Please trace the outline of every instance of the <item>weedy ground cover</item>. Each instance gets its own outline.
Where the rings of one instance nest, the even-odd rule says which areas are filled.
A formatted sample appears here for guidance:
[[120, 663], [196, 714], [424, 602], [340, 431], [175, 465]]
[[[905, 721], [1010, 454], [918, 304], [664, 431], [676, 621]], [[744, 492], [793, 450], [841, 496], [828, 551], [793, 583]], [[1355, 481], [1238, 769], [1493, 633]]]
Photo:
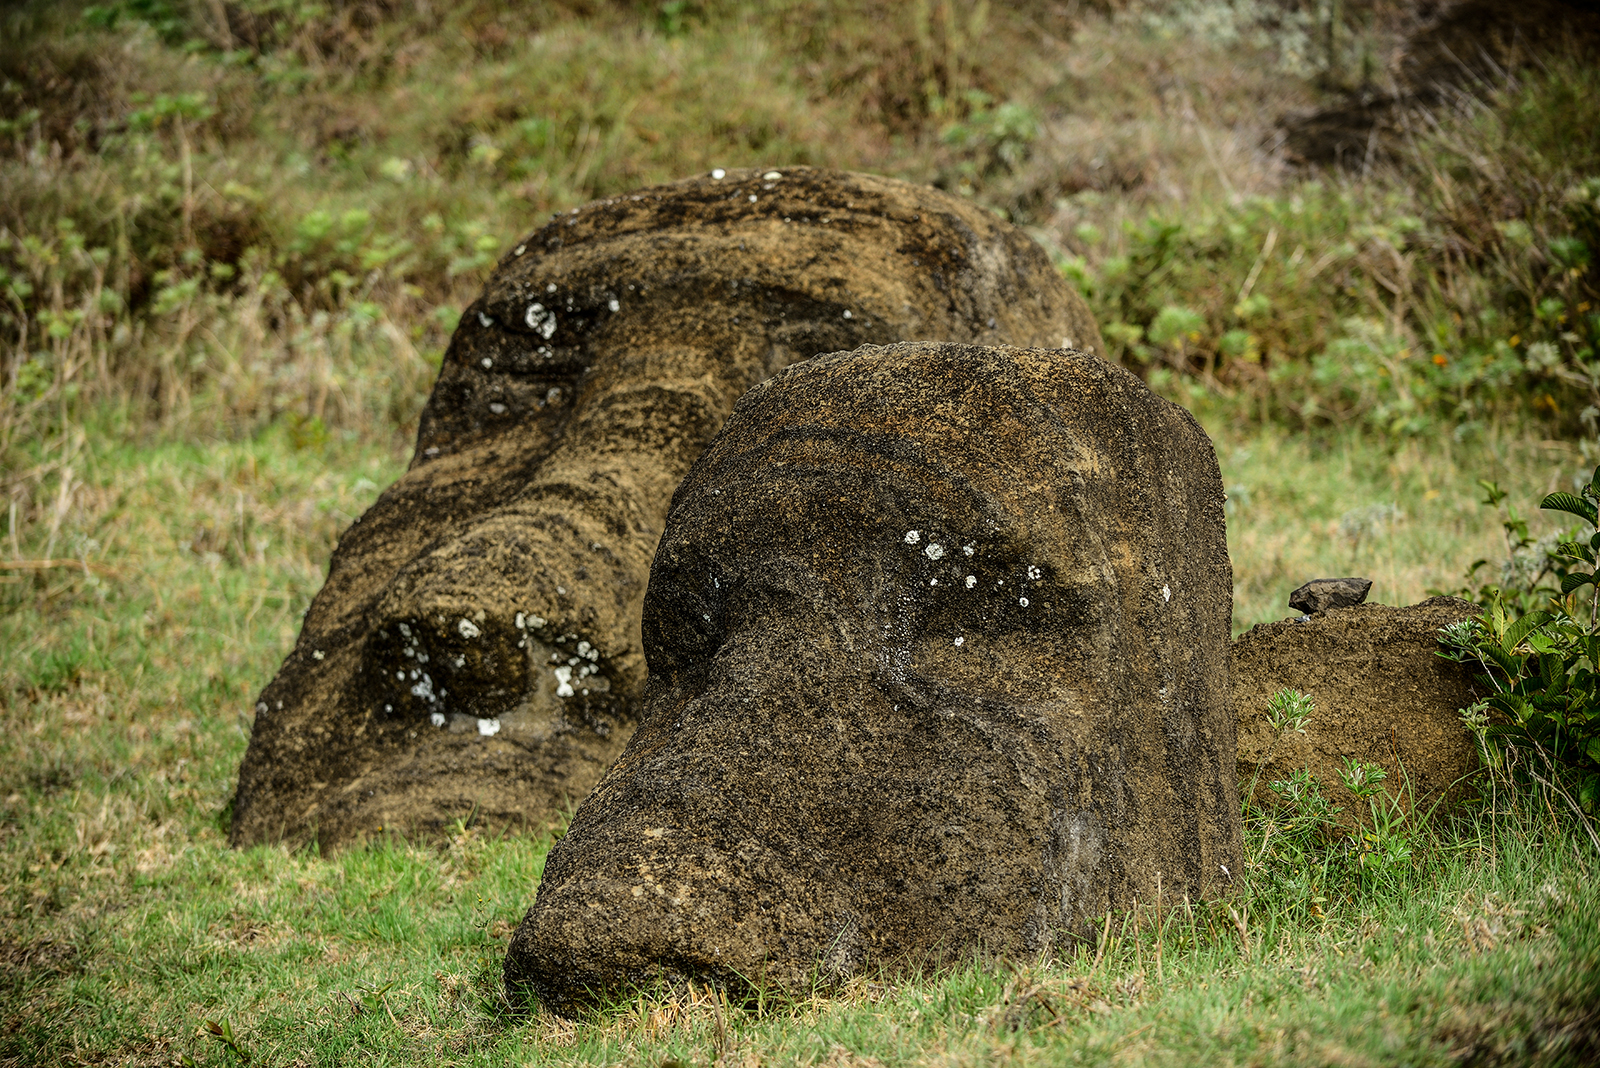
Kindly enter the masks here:
[[[1143, 902], [1075, 957], [1048, 964], [978, 962], [952, 973], [860, 981], [822, 997], [732, 1003], [708, 991], [647, 991], [583, 1022], [511, 1015], [495, 982], [506, 938], [533, 895], [549, 838], [485, 840], [467, 814], [444, 847], [385, 841], [339, 856], [224, 848], [227, 807], [255, 696], [289, 646], [339, 533], [399, 473], [448, 333], [499, 252], [553, 210], [714, 166], [817, 164], [864, 168], [938, 184], [1028, 225], [1086, 294], [1117, 358], [1200, 416], [1215, 440], [1225, 480], [1237, 630], [1286, 615], [1287, 592], [1310, 576], [1364, 574], [1387, 604], [1494, 581], [1514, 589], [1562, 522], [1536, 508], [1548, 492], [1579, 492], [1594, 470], [1597, 118], [1593, 65], [1561, 55], [1408, 116], [1409, 139], [1359, 172], [1296, 173], [1271, 146], [1277, 117], [1350, 91], [1379, 91], [1401, 4], [1154, 3], [1093, 5], [835, 2], [576, 4], [124, 0], [100, 5], [21, 3], [0, 18], [0, 570], [0, 1063], [774, 1063], [1167, 1062], [1485, 1063], [1593, 1058], [1600, 944], [1592, 846], [1545, 794], [1510, 782], [1474, 820], [1387, 824], [1378, 841], [1340, 837], [1304, 783], [1284, 782], [1281, 807], [1249, 813], [1237, 896], [1221, 903]], [[1507, 537], [1478, 480], [1505, 486], [1530, 529]], [[1361, 780], [1378, 812], [1402, 784]]]

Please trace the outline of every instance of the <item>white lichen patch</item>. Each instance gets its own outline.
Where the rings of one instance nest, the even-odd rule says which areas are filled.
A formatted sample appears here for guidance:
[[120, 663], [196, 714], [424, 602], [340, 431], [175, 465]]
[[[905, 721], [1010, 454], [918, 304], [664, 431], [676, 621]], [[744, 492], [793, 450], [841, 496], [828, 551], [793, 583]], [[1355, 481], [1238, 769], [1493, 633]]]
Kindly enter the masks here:
[[321, 650], [313, 650], [312, 654], [314, 659], [320, 661], [325, 658], [325, 653]]
[[475, 639], [481, 634], [481, 630], [475, 623], [468, 619], [463, 618], [458, 621], [457, 628], [462, 637], [468, 639]]
[[620, 304], [619, 300], [613, 297], [608, 302], [608, 307], [611, 312], [615, 313], [620, 311]]
[[1021, 597], [1018, 602], [1020, 606], [1025, 608], [1029, 606], [1030, 602], [1027, 597]]
[[964, 644], [964, 636], [957, 636], [954, 640], [953, 645], [959, 647]]
[[758, 198], [759, 197], [755, 194], [751, 194], [748, 196], [748, 200], [751, 204], [757, 202]]
[[553, 669], [553, 673], [557, 681], [557, 696], [563, 698], [574, 696], [575, 692], [571, 684], [572, 672], [572, 666], [562, 665]]
[[1162, 588], [1162, 593], [1164, 602], [1170, 602], [1172, 595], [1169, 585], [1164, 584]]
[[967, 557], [972, 557], [975, 553], [975, 544], [969, 543], [962, 547], [963, 554]]
[[485, 369], [491, 369], [493, 363], [492, 359], [486, 357], [481, 360], [481, 366]]
[[507, 407], [504, 403], [492, 402], [488, 406], [491, 413], [498, 415], [503, 414], [507, 411]]
[[965, 579], [965, 585], [967, 589], [973, 589], [977, 583], [976, 575], [967, 575]]
[[921, 539], [921, 533], [917, 530], [910, 530], [904, 536], [904, 543], [908, 545], [914, 545], [919, 543]]
[[930, 560], [937, 561], [943, 558], [945, 554], [945, 550], [943, 546], [934, 542], [930, 542], [923, 551]]
[[438, 728], [443, 728], [446, 724], [446, 718], [443, 713], [437, 712], [430, 713], [430, 721], [432, 725]]
[[501, 726], [499, 718], [480, 718], [476, 720], [478, 733], [482, 736], [488, 737], [497, 734]]
[[1026, 573], [1029, 580], [1038, 581], [1042, 576], [1042, 570], [1036, 566], [1029, 565]]
[[[547, 341], [551, 339], [557, 330], [557, 321], [554, 311], [546, 309], [541, 303], [530, 303], [525, 315], [525, 322], [530, 329], [536, 331]], [[549, 289], [554, 290], [553, 284]]]

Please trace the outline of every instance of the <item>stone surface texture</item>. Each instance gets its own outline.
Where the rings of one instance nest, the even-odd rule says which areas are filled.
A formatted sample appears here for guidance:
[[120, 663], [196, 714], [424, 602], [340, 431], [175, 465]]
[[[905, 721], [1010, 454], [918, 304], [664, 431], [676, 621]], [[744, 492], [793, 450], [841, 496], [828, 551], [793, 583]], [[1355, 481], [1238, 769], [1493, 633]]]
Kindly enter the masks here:
[[[1345, 758], [1378, 763], [1389, 775], [1384, 787], [1425, 811], [1439, 800], [1457, 801], [1472, 790], [1462, 779], [1480, 766], [1475, 741], [1460, 721], [1459, 710], [1476, 700], [1469, 668], [1437, 656], [1439, 628], [1475, 615], [1475, 605], [1455, 598], [1440, 597], [1402, 608], [1371, 604], [1333, 610], [1304, 622], [1288, 621], [1258, 625], [1234, 641], [1232, 652], [1233, 699], [1239, 715], [1238, 760], [1243, 790], [1253, 781], [1256, 801], [1273, 803], [1270, 784], [1308, 766], [1330, 800], [1343, 807], [1342, 820], [1351, 828], [1368, 810], [1338, 779]], [[1305, 692], [1314, 699], [1315, 710], [1304, 732], [1277, 736], [1267, 722], [1267, 702], [1284, 687]]]
[[1188, 412], [1155, 396], [1134, 375], [1079, 352], [906, 343], [831, 355], [796, 366], [749, 392], [675, 494], [645, 600], [643, 630], [651, 677], [640, 729], [549, 856], [536, 902], [514, 936], [505, 966], [509, 989], [565, 1012], [595, 993], [651, 981], [765, 982], [799, 990], [903, 962], [932, 963], [976, 951], [1030, 955], [1071, 948], [1107, 909], [1165, 901], [1216, 894], [1240, 868], [1234, 718], [1226, 677], [1232, 588], [1218, 468], [1210, 441]]
[[633, 728], [645, 676], [638, 621], [648, 570], [672, 492], [743, 392], [793, 361], [864, 343], [929, 338], [1096, 349], [1101, 342], [1084, 305], [1024, 233], [945, 193], [875, 177], [798, 168], [698, 178], [588, 205], [559, 217], [513, 246], [461, 320], [422, 418], [411, 468], [343, 536], [293, 650], [259, 698], [251, 742], [241, 768], [230, 838], [238, 846], [279, 839], [338, 847], [381, 830], [435, 835], [464, 817], [489, 825], [540, 825], [577, 805], [619, 752]]
[[1353, 607], [1364, 602], [1372, 586], [1372, 580], [1358, 577], [1315, 579], [1304, 584], [1291, 593], [1288, 602], [1289, 607], [1308, 614], [1324, 612], [1334, 608]]

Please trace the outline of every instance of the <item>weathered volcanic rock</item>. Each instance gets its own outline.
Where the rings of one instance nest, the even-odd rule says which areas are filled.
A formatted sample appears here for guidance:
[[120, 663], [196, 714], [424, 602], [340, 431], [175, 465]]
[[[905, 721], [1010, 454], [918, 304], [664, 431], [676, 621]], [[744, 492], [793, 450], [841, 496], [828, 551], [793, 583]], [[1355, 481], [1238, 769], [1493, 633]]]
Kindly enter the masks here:
[[241, 768], [232, 833], [234, 844], [316, 838], [327, 848], [381, 829], [428, 834], [469, 815], [490, 825], [545, 821], [582, 799], [628, 740], [645, 675], [638, 620], [649, 566], [673, 490], [744, 390], [797, 359], [869, 342], [932, 338], [1095, 348], [1100, 340], [1084, 306], [1026, 235], [952, 196], [890, 180], [800, 168], [697, 179], [596, 203], [562, 216], [516, 245], [461, 320], [424, 413], [412, 468], [344, 535], [293, 651], [260, 697], [251, 743]]
[[643, 625], [651, 678], [640, 728], [548, 858], [537, 900], [514, 937], [505, 967], [508, 987], [562, 1011], [598, 992], [660, 977], [804, 986], [907, 960], [929, 962], [976, 950], [1030, 955], [1073, 944], [1105, 910], [1145, 902], [1215, 893], [1239, 867], [1234, 720], [1226, 677], [1231, 588], [1217, 459], [1201, 427], [1126, 371], [1077, 352], [906, 343], [813, 359], [750, 391], [675, 494], [646, 595]]
[[1372, 586], [1371, 579], [1356, 577], [1313, 579], [1292, 592], [1288, 600], [1289, 607], [1308, 614], [1324, 612], [1334, 608], [1353, 607], [1364, 602]]
[[[1476, 700], [1469, 668], [1437, 656], [1439, 628], [1477, 613], [1470, 602], [1440, 596], [1403, 609], [1371, 604], [1333, 610], [1304, 622], [1288, 621], [1258, 625], [1235, 641], [1232, 650], [1233, 699], [1239, 716], [1238, 767], [1244, 785], [1254, 781], [1256, 801], [1271, 803], [1270, 784], [1308, 767], [1329, 799], [1344, 807], [1343, 820], [1351, 827], [1367, 810], [1338, 780], [1344, 757], [1379, 764], [1388, 773], [1386, 788], [1425, 811], [1438, 800], [1458, 798], [1471, 788], [1459, 782], [1480, 765], [1475, 743], [1460, 721], [1459, 711]], [[1267, 702], [1284, 687], [1303, 691], [1313, 697], [1316, 708], [1304, 732], [1277, 736], [1267, 722]]]

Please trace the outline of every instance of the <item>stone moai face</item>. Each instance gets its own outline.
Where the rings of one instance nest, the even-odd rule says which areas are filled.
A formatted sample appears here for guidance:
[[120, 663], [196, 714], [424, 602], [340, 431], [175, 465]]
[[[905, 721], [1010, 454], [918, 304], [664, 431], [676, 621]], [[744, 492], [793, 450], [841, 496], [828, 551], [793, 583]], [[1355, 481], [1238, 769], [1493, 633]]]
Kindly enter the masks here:
[[239, 845], [283, 839], [338, 846], [384, 829], [406, 834], [436, 834], [468, 815], [490, 825], [542, 825], [583, 799], [635, 727], [646, 672], [639, 618], [649, 568], [673, 490], [745, 390], [796, 360], [865, 343], [924, 337], [1092, 347], [1100, 341], [1083, 305], [1027, 236], [951, 196], [885, 179], [798, 168], [700, 178], [605, 201], [562, 215], [512, 248], [461, 320], [422, 418], [412, 467], [343, 537], [295, 647], [261, 697], [236, 796], [232, 841]]
[[597, 993], [660, 977], [805, 985], [903, 961], [932, 962], [976, 949], [1032, 955], [1069, 945], [1109, 908], [1216, 893], [1238, 869], [1239, 838], [1234, 725], [1228, 687], [1231, 590], [1217, 461], [1199, 425], [1126, 372], [1078, 352], [909, 343], [817, 358], [751, 390], [677, 491], [651, 574], [642, 625], [651, 674], [641, 726], [549, 857], [537, 900], [514, 937], [506, 965], [507, 984], [561, 1010]]

